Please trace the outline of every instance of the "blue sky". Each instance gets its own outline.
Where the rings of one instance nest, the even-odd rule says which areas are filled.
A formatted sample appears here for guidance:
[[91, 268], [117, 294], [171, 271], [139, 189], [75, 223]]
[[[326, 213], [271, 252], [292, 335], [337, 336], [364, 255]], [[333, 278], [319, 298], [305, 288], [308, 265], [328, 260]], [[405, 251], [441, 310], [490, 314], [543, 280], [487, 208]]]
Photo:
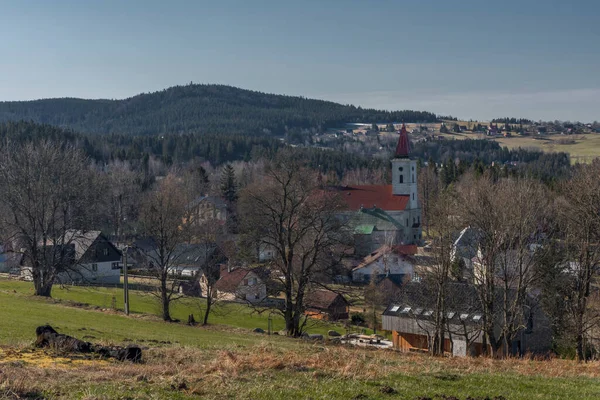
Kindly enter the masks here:
[[309, 1], [227, 1], [162, 1], [0, 0], [0, 100], [21, 100], [54, 97], [121, 98], [185, 83], [222, 83], [260, 91], [313, 97], [376, 108], [425, 110], [467, 118], [482, 119], [503, 116], [592, 121], [600, 118], [600, 1], [470, 1], [433, 0]]

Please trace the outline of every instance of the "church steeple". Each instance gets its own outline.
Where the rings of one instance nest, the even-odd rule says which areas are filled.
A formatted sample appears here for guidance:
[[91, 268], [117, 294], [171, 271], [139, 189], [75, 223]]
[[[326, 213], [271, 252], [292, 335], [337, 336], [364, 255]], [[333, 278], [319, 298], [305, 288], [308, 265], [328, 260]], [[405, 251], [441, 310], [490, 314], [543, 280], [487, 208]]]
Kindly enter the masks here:
[[401, 129], [399, 138], [394, 158], [409, 158], [410, 146], [408, 135], [405, 124], [403, 122]]

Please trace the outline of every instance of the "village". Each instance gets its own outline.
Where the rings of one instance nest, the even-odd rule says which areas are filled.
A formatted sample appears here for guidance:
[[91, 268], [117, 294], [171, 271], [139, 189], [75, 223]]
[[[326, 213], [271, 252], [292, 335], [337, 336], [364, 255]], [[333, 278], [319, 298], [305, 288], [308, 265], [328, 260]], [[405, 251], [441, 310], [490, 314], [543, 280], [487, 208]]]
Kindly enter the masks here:
[[[419, 187], [417, 161], [411, 157], [409, 133], [404, 123], [396, 134], [397, 146], [390, 164], [392, 185], [317, 186], [306, 191], [307, 181], [298, 180], [294, 189], [296, 198], [283, 198], [283, 208], [277, 209], [277, 186], [255, 185], [238, 204], [234, 171], [226, 167], [221, 177], [221, 195], [175, 196], [183, 188], [181, 178], [169, 176], [158, 182], [159, 188], [142, 206], [140, 217], [145, 235], [107, 235], [98, 230], [68, 230], [29, 247], [21, 241], [5, 242], [0, 272], [7, 278], [32, 282], [41, 293], [55, 285], [123, 288], [124, 294], [123, 312], [129, 314], [128, 288], [155, 293], [164, 321], [172, 321], [172, 305], [186, 298], [202, 298], [201, 313], [188, 315], [188, 323], [209, 324], [211, 310], [231, 302], [261, 313], [276, 313], [285, 319], [285, 329], [277, 334], [391, 347], [399, 351], [468, 356], [491, 354], [498, 356], [548, 355], [553, 352], [556, 329], [544, 308], [539, 276], [549, 237], [535, 225], [523, 227], [538, 232], [527, 238], [517, 237], [509, 247], [490, 248], [490, 241], [504, 240], [477, 227], [462, 225], [452, 211], [441, 212], [437, 207], [447, 207], [444, 197], [437, 197], [438, 206]], [[582, 357], [595, 356], [597, 327], [585, 330], [585, 342], [579, 350]], [[275, 185], [285, 176], [290, 183], [297, 171], [284, 169], [274, 171]], [[563, 279], [576, 278], [580, 273], [573, 258]], [[320, 323], [330, 324], [326, 335], [309, 332]], [[307, 209], [296, 214], [285, 211], [286, 203]], [[275, 333], [270, 326], [257, 326], [255, 332]], [[590, 279], [590, 299], [595, 299], [596, 287]], [[43, 281], [43, 271], [54, 274], [52, 281]], [[283, 225], [262, 223], [279, 218]], [[299, 258], [290, 258], [293, 251], [300, 253]], [[42, 255], [32, 259], [32, 250]]]

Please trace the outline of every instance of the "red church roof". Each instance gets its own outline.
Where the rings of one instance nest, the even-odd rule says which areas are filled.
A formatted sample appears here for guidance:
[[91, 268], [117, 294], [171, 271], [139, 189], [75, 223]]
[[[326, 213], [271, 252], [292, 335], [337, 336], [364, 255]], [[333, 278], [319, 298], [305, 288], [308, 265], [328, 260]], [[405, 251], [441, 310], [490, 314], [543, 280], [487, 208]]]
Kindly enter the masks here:
[[366, 208], [370, 208], [377, 207], [386, 211], [402, 211], [406, 209], [409, 199], [409, 195], [392, 195], [392, 185], [362, 185], [360, 186], [349, 186], [337, 188], [342, 193], [342, 197], [348, 205], [349, 209], [355, 211], [360, 210], [361, 207]]
[[410, 146], [408, 135], [405, 124], [403, 124], [401, 129], [399, 138], [395, 154], [395, 158], [403, 158], [409, 156]]

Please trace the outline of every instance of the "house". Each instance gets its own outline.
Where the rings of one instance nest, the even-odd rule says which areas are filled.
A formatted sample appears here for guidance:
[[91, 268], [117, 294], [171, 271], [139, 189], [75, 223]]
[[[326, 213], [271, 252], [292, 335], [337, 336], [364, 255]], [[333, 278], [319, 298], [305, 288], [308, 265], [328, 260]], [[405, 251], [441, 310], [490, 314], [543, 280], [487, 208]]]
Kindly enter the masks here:
[[[55, 246], [51, 244], [47, 245], [48, 254], [60, 252], [66, 253], [69, 266], [58, 273], [55, 283], [82, 283], [105, 284], [119, 284], [121, 273], [120, 267], [121, 253], [100, 231], [90, 231], [86, 232], [75, 230], [70, 230], [65, 233], [63, 244]], [[32, 280], [31, 266], [23, 265], [21, 269], [21, 275], [24, 280]]]
[[[201, 271], [203, 266], [208, 262], [219, 262], [223, 261], [223, 255], [214, 243], [207, 242], [190, 244], [186, 243], [178, 244], [170, 253], [168, 263], [168, 273], [173, 276], [184, 277], [196, 277]], [[159, 250], [155, 242], [152, 238], [142, 238], [135, 241], [133, 245], [128, 249], [128, 265], [134, 264], [135, 268], [141, 270], [152, 270], [154, 266], [160, 262], [160, 257]]]
[[[252, 303], [259, 303], [267, 298], [267, 288], [265, 275], [262, 270], [256, 269], [234, 268], [222, 264], [220, 271], [220, 276], [215, 285], [216, 292], [215, 295], [217, 299], [232, 301], [240, 301]], [[207, 277], [202, 274], [199, 281], [202, 293], [207, 293]]]
[[401, 282], [405, 279], [411, 279], [414, 271], [413, 264], [413, 260], [409, 257], [417, 253], [417, 245], [398, 245], [394, 246], [384, 245], [364, 258], [362, 262], [352, 270], [352, 280], [356, 283], [367, 283], [371, 281], [374, 274], [376, 279], [382, 279], [389, 276], [393, 279]]
[[188, 244], [180, 244], [176, 246], [171, 257], [171, 266], [168, 270], [169, 274], [181, 277], [194, 277], [200, 275], [204, 266], [210, 262], [217, 263], [225, 259], [214, 243], [206, 243]]
[[201, 224], [210, 221], [217, 221], [223, 225], [226, 221], [228, 216], [227, 211], [227, 204], [221, 197], [204, 195], [197, 198], [188, 205], [190, 217], [190, 220], [195, 224]]
[[22, 262], [23, 256], [20, 252], [16, 252], [12, 250], [12, 244], [6, 245], [0, 245], [0, 273], [20, 274], [20, 266]]
[[[392, 332], [393, 347], [403, 351], [428, 351], [434, 330], [434, 310], [435, 296], [428, 287], [417, 282], [403, 285], [399, 298], [390, 304], [383, 313], [382, 322], [383, 329]], [[448, 285], [446, 336], [444, 343], [444, 352], [457, 356], [477, 356], [482, 354], [484, 349], [483, 315], [475, 287], [468, 284], [455, 283]], [[526, 353], [545, 354], [549, 351], [552, 343], [552, 331], [548, 318], [533, 298], [529, 298], [523, 310], [522, 319], [522, 327], [511, 344], [509, 353], [513, 355], [522, 355]], [[501, 315], [496, 315], [495, 320], [497, 325], [496, 330], [500, 332]], [[502, 302], [503, 292], [499, 288], [496, 294], [497, 302]]]
[[333, 321], [345, 319], [349, 319], [349, 304], [345, 298], [340, 294], [330, 290], [320, 289], [307, 293], [306, 308], [306, 314], [314, 318], [323, 319]]
[[339, 192], [347, 207], [346, 211], [340, 213], [340, 218], [354, 230], [355, 245], [361, 255], [366, 255], [374, 251], [384, 244], [415, 244], [421, 242], [421, 211], [418, 197], [416, 160], [410, 158], [410, 144], [406, 127], [403, 123], [395, 153], [391, 161], [391, 167], [392, 185], [358, 185], [333, 187], [329, 189]]

